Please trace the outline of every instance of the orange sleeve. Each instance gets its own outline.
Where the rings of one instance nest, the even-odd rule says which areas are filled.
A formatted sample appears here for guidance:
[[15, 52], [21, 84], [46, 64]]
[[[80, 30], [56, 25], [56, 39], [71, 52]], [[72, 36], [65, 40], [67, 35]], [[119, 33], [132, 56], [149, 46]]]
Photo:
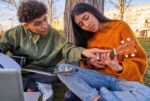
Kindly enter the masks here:
[[147, 69], [148, 65], [147, 58], [145, 53], [141, 46], [135, 37], [132, 31], [129, 26], [125, 23], [124, 22], [121, 30], [121, 38], [124, 40], [126, 40], [128, 37], [135, 42], [135, 47], [137, 51], [135, 54], [135, 57], [128, 58], [124, 58], [122, 62], [121, 61], [123, 68], [123, 69], [122, 73], [119, 74], [118, 72], [118, 78], [123, 79], [129, 80], [133, 80], [143, 82], [143, 77]]
[[122, 62], [123, 68], [123, 69], [122, 73], [119, 74], [118, 72], [118, 77], [119, 79], [132, 80], [136, 81], [143, 82], [143, 76], [146, 70], [147, 65], [145, 64], [147, 64], [146, 61], [144, 61], [140, 59], [136, 58], [131, 58], [133, 59], [126, 59]]

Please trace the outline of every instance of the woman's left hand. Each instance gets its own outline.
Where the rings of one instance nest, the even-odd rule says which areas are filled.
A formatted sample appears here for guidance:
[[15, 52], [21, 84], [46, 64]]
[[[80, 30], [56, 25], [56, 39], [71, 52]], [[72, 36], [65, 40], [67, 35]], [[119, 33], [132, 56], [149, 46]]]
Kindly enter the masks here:
[[102, 69], [105, 68], [105, 64], [104, 66], [100, 61], [96, 60], [95, 61], [87, 60], [86, 59], [87, 63], [88, 63], [92, 64], [94, 67]]
[[103, 63], [105, 63], [103, 64], [108, 66], [115, 71], [120, 72], [118, 71], [122, 71], [123, 68], [122, 67], [119, 63], [117, 59], [117, 55], [116, 57], [115, 55], [113, 59], [110, 58], [110, 55], [111, 51], [107, 52], [104, 52], [100, 54], [100, 61]]

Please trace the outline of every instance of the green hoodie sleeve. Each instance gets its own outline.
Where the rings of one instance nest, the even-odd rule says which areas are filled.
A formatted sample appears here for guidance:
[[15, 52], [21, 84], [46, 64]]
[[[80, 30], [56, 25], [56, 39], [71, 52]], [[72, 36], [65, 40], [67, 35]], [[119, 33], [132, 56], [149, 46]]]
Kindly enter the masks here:
[[55, 30], [55, 31], [54, 35], [56, 39], [54, 43], [56, 44], [53, 46], [62, 47], [62, 50], [61, 50], [63, 58], [68, 62], [75, 62], [79, 61], [82, 57], [81, 56], [81, 52], [85, 49], [81, 47], [78, 47], [74, 45], [71, 43], [67, 42], [67, 40], [65, 40], [65, 39], [62, 35], [61, 36], [59, 32]]
[[13, 45], [14, 41], [12, 37], [13, 37], [11, 31], [8, 31], [1, 37], [0, 42], [0, 51], [4, 53], [7, 53], [5, 52], [13, 50]]

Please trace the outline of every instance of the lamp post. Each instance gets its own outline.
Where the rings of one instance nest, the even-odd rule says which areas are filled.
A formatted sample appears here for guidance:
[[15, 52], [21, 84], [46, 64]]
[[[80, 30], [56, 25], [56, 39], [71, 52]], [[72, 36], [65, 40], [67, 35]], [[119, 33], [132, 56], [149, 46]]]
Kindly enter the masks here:
[[12, 18], [8, 19], [11, 21], [11, 28], [13, 28], [13, 19]]
[[3, 33], [3, 27], [1, 23], [0, 26], [0, 39]]

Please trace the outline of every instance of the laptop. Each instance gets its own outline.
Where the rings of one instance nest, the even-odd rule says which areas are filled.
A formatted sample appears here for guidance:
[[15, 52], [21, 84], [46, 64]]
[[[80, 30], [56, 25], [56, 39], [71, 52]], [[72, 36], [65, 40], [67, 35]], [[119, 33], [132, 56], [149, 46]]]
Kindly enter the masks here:
[[22, 83], [22, 79], [21, 75], [20, 70], [12, 69], [1, 69], [0, 72], [0, 100], [3, 101], [24, 101], [24, 96]]
[[0, 53], [0, 101], [38, 101], [39, 98], [41, 94], [40, 92], [23, 92], [23, 87], [21, 73], [21, 68], [19, 64], [11, 58], [8, 56], [2, 53]]

